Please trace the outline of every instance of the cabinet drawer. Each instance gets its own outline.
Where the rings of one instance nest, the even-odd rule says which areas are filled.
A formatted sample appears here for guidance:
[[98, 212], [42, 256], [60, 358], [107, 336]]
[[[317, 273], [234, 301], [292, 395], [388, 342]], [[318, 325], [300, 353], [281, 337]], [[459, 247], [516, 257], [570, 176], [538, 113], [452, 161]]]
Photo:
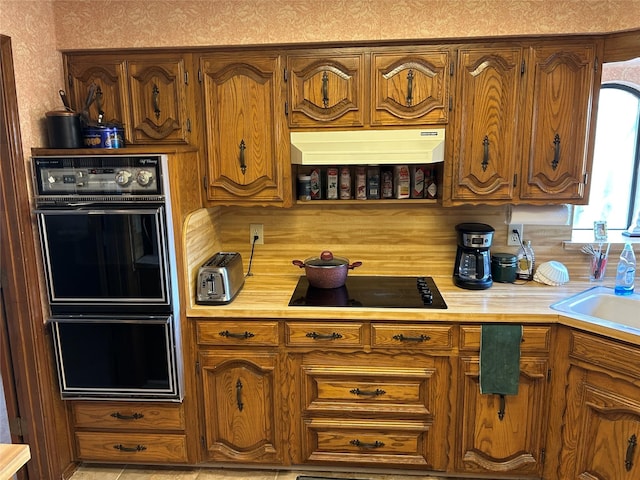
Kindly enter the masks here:
[[138, 431], [147, 429], [158, 430], [184, 430], [185, 425], [183, 408], [181, 404], [161, 404], [114, 402], [73, 402], [73, 416], [75, 428], [99, 428], [125, 430], [134, 430]]
[[187, 463], [187, 457], [186, 436], [179, 434], [151, 434], [117, 433], [75, 432], [78, 455], [78, 459], [83, 460], [104, 461], [124, 463], [134, 462], [139, 463], [157, 462], [170, 463]]
[[[523, 333], [521, 347], [521, 352], [542, 353], [546, 353], [550, 351], [551, 335], [551, 326], [529, 326], [523, 326]], [[460, 326], [460, 349], [464, 350], [479, 351], [481, 339], [481, 325], [475, 325], [471, 326], [467, 325]]]
[[302, 377], [305, 412], [334, 412], [371, 413], [401, 415], [418, 415], [424, 418], [433, 416], [429, 402], [435, 368], [426, 367], [421, 369], [399, 368], [386, 368], [302, 366]]
[[196, 326], [197, 343], [201, 345], [241, 345], [278, 346], [278, 321], [272, 321], [268, 322], [260, 321], [214, 321], [198, 320]]
[[407, 325], [393, 323], [395, 324], [372, 324], [372, 336], [371, 341], [373, 347], [425, 349], [453, 349], [453, 326], [449, 325]]
[[610, 340], [597, 337], [576, 331], [571, 331], [570, 357], [591, 363], [601, 367], [606, 367], [617, 372], [632, 376], [634, 378], [640, 378], [640, 372], [638, 368], [640, 364], [640, 349]]
[[285, 340], [288, 346], [310, 346], [351, 347], [363, 347], [364, 337], [363, 333], [364, 325], [360, 323], [335, 323], [287, 322], [285, 325]]
[[431, 464], [429, 460], [431, 449], [428, 423], [415, 421], [387, 422], [378, 420], [374, 421], [310, 420], [304, 423], [304, 454], [306, 462], [348, 463], [346, 464], [365, 463], [369, 465], [380, 464], [400, 464], [404, 467], [411, 466], [426, 468], [435, 470], [443, 467]]

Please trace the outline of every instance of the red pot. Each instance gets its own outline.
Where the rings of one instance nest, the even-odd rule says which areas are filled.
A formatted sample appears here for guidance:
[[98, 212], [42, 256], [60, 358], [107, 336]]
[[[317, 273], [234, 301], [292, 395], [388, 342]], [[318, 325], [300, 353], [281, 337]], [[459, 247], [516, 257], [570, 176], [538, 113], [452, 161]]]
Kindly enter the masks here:
[[348, 271], [362, 265], [362, 262], [355, 262], [350, 265], [348, 259], [338, 257], [334, 257], [330, 251], [323, 251], [319, 257], [310, 257], [303, 262], [299, 260], [293, 260], [292, 263], [301, 268], [305, 268], [305, 274], [310, 285], [317, 288], [326, 288], [324, 289], [338, 288], [344, 286], [347, 277]]

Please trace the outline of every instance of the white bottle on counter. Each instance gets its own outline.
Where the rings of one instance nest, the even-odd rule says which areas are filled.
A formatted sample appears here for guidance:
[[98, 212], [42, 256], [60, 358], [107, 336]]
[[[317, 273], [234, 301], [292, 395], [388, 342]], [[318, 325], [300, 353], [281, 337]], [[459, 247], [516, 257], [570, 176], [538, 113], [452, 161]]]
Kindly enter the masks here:
[[621, 253], [616, 272], [616, 279], [614, 293], [617, 295], [631, 295], [634, 291], [634, 284], [636, 268], [636, 261], [633, 249], [631, 243], [627, 242], [624, 247]]
[[517, 259], [516, 278], [523, 280], [532, 280], [535, 266], [535, 259], [533, 250], [531, 246], [531, 241], [527, 241], [526, 245], [522, 244], [518, 253], [517, 254]]

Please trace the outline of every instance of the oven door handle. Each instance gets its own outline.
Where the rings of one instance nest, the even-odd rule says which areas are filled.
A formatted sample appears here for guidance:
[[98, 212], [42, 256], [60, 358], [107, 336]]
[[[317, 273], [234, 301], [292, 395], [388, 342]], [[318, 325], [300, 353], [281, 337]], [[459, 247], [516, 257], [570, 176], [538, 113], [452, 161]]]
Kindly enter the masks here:
[[44, 215], [51, 214], [87, 214], [91, 215], [122, 214], [151, 214], [156, 215], [160, 211], [161, 213], [163, 208], [162, 206], [142, 208], [138, 207], [138, 208], [127, 209], [118, 207], [108, 208], [91, 208], [93, 204], [89, 203], [79, 203], [75, 204], [69, 204], [64, 207], [48, 208], [38, 208], [34, 210], [34, 214], [40, 214]]

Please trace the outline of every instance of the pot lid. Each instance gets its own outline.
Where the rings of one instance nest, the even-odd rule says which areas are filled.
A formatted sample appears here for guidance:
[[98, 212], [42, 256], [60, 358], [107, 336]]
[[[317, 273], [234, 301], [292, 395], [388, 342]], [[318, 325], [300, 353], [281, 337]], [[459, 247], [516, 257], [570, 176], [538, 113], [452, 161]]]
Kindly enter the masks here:
[[333, 256], [332, 252], [328, 251], [323, 251], [319, 257], [311, 257], [305, 260], [304, 264], [316, 267], [335, 267], [345, 265], [349, 265], [348, 259], [340, 257]]

